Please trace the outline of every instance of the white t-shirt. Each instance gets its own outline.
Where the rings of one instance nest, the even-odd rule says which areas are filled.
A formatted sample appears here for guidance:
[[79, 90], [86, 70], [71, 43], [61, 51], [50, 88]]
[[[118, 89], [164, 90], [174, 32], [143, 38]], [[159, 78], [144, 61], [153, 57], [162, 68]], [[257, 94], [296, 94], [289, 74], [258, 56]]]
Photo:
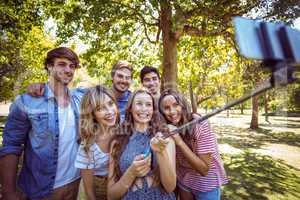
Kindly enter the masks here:
[[74, 111], [72, 110], [71, 103], [65, 108], [58, 107], [59, 129], [59, 136], [58, 155], [58, 159], [56, 175], [54, 186], [54, 189], [70, 183], [74, 181], [80, 177], [80, 173], [78, 169], [74, 165], [75, 160], [78, 147], [76, 133], [76, 128]]
[[89, 147], [88, 155], [85, 151], [84, 152], [83, 145], [80, 145], [77, 155], [75, 163], [75, 167], [81, 169], [94, 169], [94, 175], [105, 176], [109, 175], [108, 174], [109, 154], [102, 151], [99, 146], [95, 143]]

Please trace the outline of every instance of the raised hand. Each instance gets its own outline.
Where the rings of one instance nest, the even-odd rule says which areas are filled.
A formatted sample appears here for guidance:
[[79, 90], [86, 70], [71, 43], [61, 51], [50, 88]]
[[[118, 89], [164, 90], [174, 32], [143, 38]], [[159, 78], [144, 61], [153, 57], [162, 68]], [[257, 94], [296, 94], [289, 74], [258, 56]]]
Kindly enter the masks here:
[[45, 84], [43, 83], [36, 83], [32, 84], [28, 86], [26, 91], [30, 96], [37, 97], [43, 96], [45, 88]]
[[[176, 145], [180, 145], [183, 141], [179, 133], [175, 134], [174, 134], [171, 136], [174, 140]], [[173, 129], [177, 129], [177, 127], [173, 125], [169, 124], [167, 125], [169, 129], [169, 131], [175, 130]]]
[[168, 139], [163, 139], [163, 137], [161, 136], [163, 136], [161, 132], [158, 132], [155, 137], [152, 138], [150, 142], [151, 149], [155, 152], [157, 153], [161, 153], [166, 149], [168, 142], [169, 144], [169, 139], [167, 138]]

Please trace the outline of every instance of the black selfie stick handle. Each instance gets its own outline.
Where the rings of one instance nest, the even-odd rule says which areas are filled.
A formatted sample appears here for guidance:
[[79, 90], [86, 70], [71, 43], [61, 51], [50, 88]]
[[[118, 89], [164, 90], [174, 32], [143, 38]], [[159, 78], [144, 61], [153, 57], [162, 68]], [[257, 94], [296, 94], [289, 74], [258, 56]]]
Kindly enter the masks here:
[[294, 82], [297, 81], [297, 78], [293, 77], [293, 68], [284, 62], [277, 62], [272, 69], [272, 74], [271, 78], [266, 79], [261, 85], [249, 93], [236, 100], [234, 100], [222, 107], [213, 111], [212, 112], [197, 119], [195, 119], [171, 131], [170, 131], [168, 135], [163, 136], [164, 139], [169, 137], [180, 132], [185, 129], [191, 128], [194, 124], [199, 123], [225, 110], [241, 103], [255, 96], [275, 87], [282, 86], [286, 86], [286, 85]]

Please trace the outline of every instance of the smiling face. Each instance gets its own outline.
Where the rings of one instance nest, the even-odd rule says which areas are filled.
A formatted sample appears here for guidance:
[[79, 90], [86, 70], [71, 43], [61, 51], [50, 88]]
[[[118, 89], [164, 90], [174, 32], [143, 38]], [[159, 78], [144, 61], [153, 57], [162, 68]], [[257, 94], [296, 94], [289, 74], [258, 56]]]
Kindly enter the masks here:
[[182, 108], [175, 98], [174, 96], [170, 95], [166, 95], [162, 100], [161, 106], [162, 106], [163, 113], [168, 121], [172, 123], [174, 125], [178, 125], [182, 117]]
[[62, 85], [67, 85], [72, 81], [76, 67], [76, 66], [73, 62], [68, 59], [64, 58], [55, 58], [53, 64], [49, 65], [51, 64], [48, 65], [49, 77], [56, 81], [57, 82], [64, 84]]
[[113, 79], [113, 86], [115, 90], [121, 93], [123, 93], [127, 91], [130, 85], [132, 79], [131, 76], [131, 71], [128, 69], [124, 67], [123, 68], [117, 69], [114, 74]]
[[159, 93], [160, 87], [160, 80], [157, 74], [153, 72], [152, 72], [145, 74], [145, 75], [142, 81], [143, 86], [153, 95], [155, 96], [155, 95]]
[[104, 95], [101, 95], [100, 106], [99, 104], [95, 112], [94, 113], [95, 118], [98, 123], [108, 127], [113, 126], [115, 125], [117, 117], [117, 111], [118, 113], [117, 107], [113, 100], [106, 94], [102, 94]]
[[149, 124], [150, 120], [151, 121], [153, 114], [153, 100], [151, 96], [149, 94], [145, 93], [139, 93], [137, 94], [136, 94], [133, 100], [132, 105], [131, 111], [133, 118], [135, 124]]

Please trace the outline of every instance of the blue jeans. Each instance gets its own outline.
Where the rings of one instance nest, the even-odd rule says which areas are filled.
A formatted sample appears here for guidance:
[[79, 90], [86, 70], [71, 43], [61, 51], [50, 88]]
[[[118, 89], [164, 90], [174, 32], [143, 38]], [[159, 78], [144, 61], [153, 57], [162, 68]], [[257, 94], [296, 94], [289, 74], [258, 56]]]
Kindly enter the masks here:
[[191, 189], [177, 181], [177, 186], [181, 189], [187, 192], [189, 192], [193, 194], [195, 200], [220, 200], [221, 198], [221, 191], [220, 187], [215, 188], [209, 191], [205, 192], [196, 191]]
[[195, 199], [198, 200], [220, 200], [221, 198], [221, 192], [220, 187], [216, 188], [215, 188], [210, 191], [205, 192], [195, 191], [192, 192], [194, 196]]

